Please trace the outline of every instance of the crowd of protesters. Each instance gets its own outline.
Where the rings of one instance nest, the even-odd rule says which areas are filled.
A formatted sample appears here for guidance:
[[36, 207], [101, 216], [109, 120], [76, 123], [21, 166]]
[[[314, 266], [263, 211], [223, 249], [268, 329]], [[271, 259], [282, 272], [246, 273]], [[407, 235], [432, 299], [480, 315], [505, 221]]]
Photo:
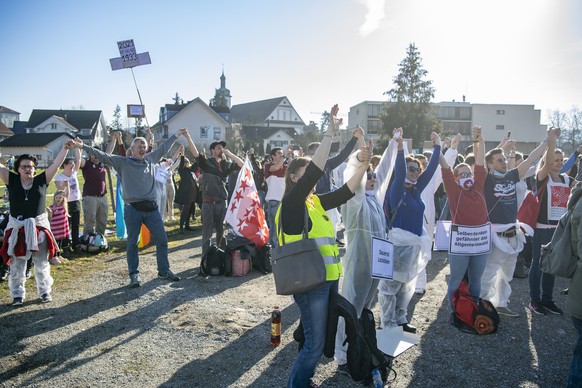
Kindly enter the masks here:
[[[328, 294], [337, 290], [343, 272], [341, 292], [355, 307], [357, 314], [379, 302], [381, 327], [416, 333], [416, 328], [410, 324], [408, 305], [415, 291], [420, 294], [426, 293], [426, 264], [430, 260], [437, 219], [449, 219], [456, 229], [483, 228], [487, 247], [449, 248], [450, 275], [446, 300], [454, 315], [453, 295], [465, 278], [472, 298], [490, 300], [501, 316], [516, 317], [520, 314], [510, 307], [511, 281], [525, 263], [530, 289], [529, 309], [535, 314], [564, 314], [553, 298], [554, 276], [540, 271], [540, 247], [550, 241], [561, 216], [566, 213], [570, 191], [578, 180], [581, 146], [567, 160], [557, 146], [560, 129], [550, 128], [545, 139], [526, 157], [516, 150], [516, 143], [506, 135], [497, 147], [487, 150], [482, 128], [474, 125], [470, 134], [472, 143], [463, 156], [458, 153], [461, 135], [443, 139], [434, 131], [430, 136], [433, 149], [422, 154], [409, 153], [404, 128], [397, 128], [382, 155], [372, 156], [372, 143], [366, 144], [363, 130], [359, 126], [336, 156], [328, 158], [331, 141], [337, 130], [337, 106], [333, 106], [330, 125], [321, 142], [309, 144], [306, 158], [300, 146], [274, 147], [262, 161], [249, 151], [255, 181], [266, 215], [272, 247], [282, 239], [275, 228], [277, 216], [284, 214], [282, 228], [286, 241], [301, 233], [304, 215], [296, 209], [307, 209], [310, 228], [324, 234], [327, 242], [319, 249], [334, 260], [326, 264], [328, 281], [316, 290], [293, 296], [301, 312], [306, 341], [292, 369], [288, 386], [310, 386], [317, 361], [322, 354]], [[8, 280], [13, 307], [23, 305], [26, 295], [24, 284], [32, 264], [41, 302], [52, 301], [50, 266], [82, 254], [80, 235], [105, 234], [108, 214], [106, 174], [111, 167], [120, 181], [122, 203], [117, 203], [117, 212], [122, 210], [127, 234], [126, 252], [130, 287], [140, 287], [138, 243], [143, 223], [154, 239], [159, 278], [175, 282], [181, 279], [170, 270], [165, 222], [174, 220], [174, 202], [180, 207], [179, 232], [186, 233], [197, 230], [190, 225], [199, 208], [204, 253], [212, 243], [225, 246], [224, 223], [232, 183], [245, 159], [228, 150], [224, 141], [214, 141], [209, 148], [210, 154], [200, 153], [184, 127], [154, 149], [152, 136], [134, 138], [126, 151], [120, 132], [113, 134], [106, 151], [86, 145], [79, 139], [68, 139], [52, 164], [43, 173], [36, 174], [37, 158], [26, 154], [14, 159], [14, 171], [0, 164], [0, 177], [8, 187], [10, 210], [1, 252], [5, 264], [10, 264]], [[372, 237], [386, 240], [394, 247], [391, 279], [372, 277]], [[517, 215], [528, 188], [538, 195], [541, 205], [535, 229], [521, 223]], [[339, 371], [346, 368], [346, 344], [341, 319], [334, 352]], [[581, 345], [579, 339], [570, 378], [580, 382]], [[341, 259], [336, 228], [344, 224], [347, 248]], [[568, 298], [568, 309], [579, 332], [581, 317]], [[47, 189], [53, 179], [57, 190], [52, 205], [47, 207]], [[86, 182], [81, 189], [76, 173], [81, 170]], [[82, 207], [84, 216], [82, 234], [80, 234]], [[179, 137], [182, 144], [173, 147]], [[186, 147], [193, 158], [187, 158]], [[173, 156], [165, 158], [172, 148]], [[113, 152], [117, 142], [120, 150]]]

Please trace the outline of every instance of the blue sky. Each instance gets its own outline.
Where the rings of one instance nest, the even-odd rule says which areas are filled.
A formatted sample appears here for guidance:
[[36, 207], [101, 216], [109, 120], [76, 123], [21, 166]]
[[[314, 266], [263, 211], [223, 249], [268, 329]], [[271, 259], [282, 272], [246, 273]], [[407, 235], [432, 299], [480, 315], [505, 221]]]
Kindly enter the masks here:
[[193, 1], [137, 1], [1, 0], [0, 4], [2, 47], [0, 66], [0, 104], [20, 112], [22, 120], [27, 120], [33, 109], [68, 109], [81, 106], [85, 109], [102, 110], [109, 123], [115, 107], [139, 102], [130, 70], [111, 71], [108, 59], [118, 56], [117, 41], [133, 39], [138, 52], [150, 52], [152, 64], [135, 68], [134, 72], [151, 126], [156, 122], [160, 106], [170, 102], [177, 91], [185, 101], [199, 97], [206, 101], [213, 97], [223, 66], [234, 104], [283, 96], [287, 96], [306, 123], [310, 120], [319, 121], [319, 114], [337, 101], [346, 115], [350, 107], [364, 100], [384, 100], [383, 92], [389, 89], [408, 45], [413, 41], [420, 50], [424, 66], [436, 90], [435, 101], [461, 100], [463, 94], [472, 103], [531, 104], [542, 111], [542, 122], [547, 122], [547, 109], [569, 110], [574, 106], [582, 107], [582, 2], [574, 0], [492, 0], [485, 2], [461, 0], [395, 0]]

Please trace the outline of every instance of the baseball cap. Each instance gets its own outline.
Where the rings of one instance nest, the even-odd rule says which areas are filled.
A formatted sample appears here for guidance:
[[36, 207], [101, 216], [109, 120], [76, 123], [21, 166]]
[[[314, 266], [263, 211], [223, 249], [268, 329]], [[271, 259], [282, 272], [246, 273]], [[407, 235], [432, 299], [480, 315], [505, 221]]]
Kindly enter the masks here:
[[226, 147], [226, 142], [224, 141], [217, 141], [219, 142], [215, 142], [211, 143], [209, 149], [212, 150], [218, 145], [220, 144], [222, 147]]

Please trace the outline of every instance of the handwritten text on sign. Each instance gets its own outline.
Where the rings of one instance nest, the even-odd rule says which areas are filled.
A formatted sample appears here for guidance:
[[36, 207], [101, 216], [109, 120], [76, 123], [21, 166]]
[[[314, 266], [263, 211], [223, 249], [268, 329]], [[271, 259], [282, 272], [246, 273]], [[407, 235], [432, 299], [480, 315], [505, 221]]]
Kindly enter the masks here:
[[450, 234], [451, 235], [449, 251], [451, 254], [466, 255], [474, 255], [488, 253], [491, 251], [492, 244], [491, 233], [491, 223], [478, 226], [472, 226], [452, 225]]
[[121, 59], [123, 63], [130, 63], [138, 61], [138, 57], [133, 40], [129, 40], [117, 42], [120, 55]]
[[374, 237], [372, 237], [372, 270], [371, 277], [379, 279], [393, 279], [393, 244], [386, 240]]

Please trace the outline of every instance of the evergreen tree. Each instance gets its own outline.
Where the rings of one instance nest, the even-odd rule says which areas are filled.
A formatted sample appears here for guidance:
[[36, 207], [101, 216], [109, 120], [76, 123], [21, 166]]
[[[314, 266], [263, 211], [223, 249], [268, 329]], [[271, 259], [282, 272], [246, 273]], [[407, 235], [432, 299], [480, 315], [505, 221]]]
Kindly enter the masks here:
[[209, 105], [212, 107], [228, 107], [228, 102], [224, 95], [221, 93], [219, 89], [215, 89], [215, 96], [210, 100]]
[[321, 116], [320, 125], [320, 130], [321, 132], [325, 132], [329, 123], [330, 118], [330, 114], [328, 111], [324, 111]]
[[113, 120], [110, 126], [110, 130], [113, 132], [117, 131], [121, 131], [123, 130], [123, 126], [121, 120], [121, 109], [119, 105], [116, 105], [116, 107], [113, 114]]
[[[432, 81], [426, 79], [427, 72], [422, 66], [422, 60], [420, 53], [415, 44], [411, 43], [406, 51], [407, 56], [400, 62], [398, 75], [394, 79], [394, 87], [385, 93], [389, 97], [382, 118], [384, 135], [385, 139], [391, 138], [393, 128], [402, 127], [406, 138], [412, 138], [413, 142], [412, 148], [421, 146], [423, 141], [428, 139], [429, 134], [440, 126], [436, 118], [431, 102], [435, 91], [432, 85]], [[383, 140], [385, 145], [388, 140]]]

